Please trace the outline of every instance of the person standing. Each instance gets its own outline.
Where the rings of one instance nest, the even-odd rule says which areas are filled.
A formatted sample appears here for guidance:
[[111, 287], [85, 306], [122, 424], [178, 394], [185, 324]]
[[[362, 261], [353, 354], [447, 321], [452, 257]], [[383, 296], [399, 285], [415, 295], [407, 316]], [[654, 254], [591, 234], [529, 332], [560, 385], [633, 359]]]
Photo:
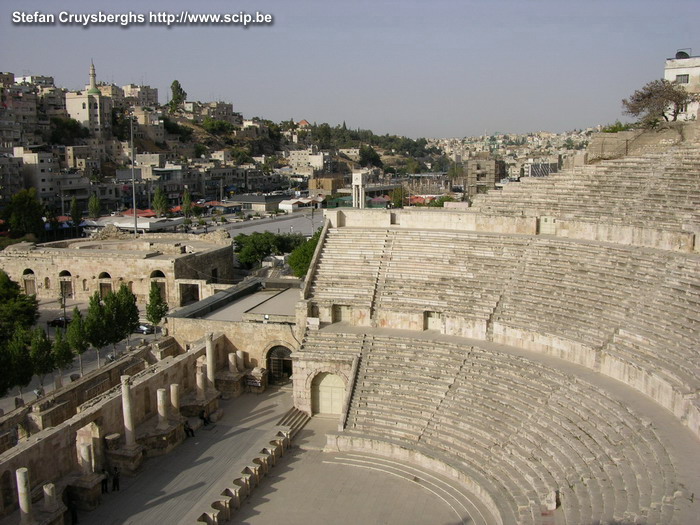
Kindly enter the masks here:
[[107, 470], [103, 468], [102, 473], [103, 477], [101, 481], [101, 493], [104, 494], [108, 493], [109, 474]]
[[114, 466], [114, 469], [112, 479], [112, 491], [119, 491], [120, 489], [120, 473], [118, 468]]

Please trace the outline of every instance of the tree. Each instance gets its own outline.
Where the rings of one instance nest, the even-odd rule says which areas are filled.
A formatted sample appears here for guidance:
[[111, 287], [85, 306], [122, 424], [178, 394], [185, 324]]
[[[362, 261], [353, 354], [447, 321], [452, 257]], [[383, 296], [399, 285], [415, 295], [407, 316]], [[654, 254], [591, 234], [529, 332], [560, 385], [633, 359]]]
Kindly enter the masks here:
[[44, 230], [44, 209], [37, 196], [36, 188], [23, 189], [13, 196], [10, 203], [4, 210], [2, 215], [8, 222], [11, 234], [15, 238], [30, 234], [39, 237]]
[[359, 162], [362, 167], [371, 166], [382, 168], [383, 164], [379, 154], [370, 146], [366, 146], [364, 145], [360, 147], [359, 154]]
[[307, 273], [320, 237], [321, 232], [320, 228], [314, 235], [303, 244], [294, 249], [289, 256], [288, 263], [296, 277], [304, 277]]
[[26, 387], [31, 381], [33, 374], [32, 361], [28, 350], [29, 338], [29, 332], [23, 328], [18, 328], [13, 334], [6, 346], [9, 367], [2, 372], [7, 375], [7, 379], [10, 387], [17, 386], [19, 397], [23, 398], [22, 388]]
[[44, 385], [44, 379], [46, 375], [51, 373], [55, 368], [52, 352], [52, 344], [43, 328], [36, 328], [31, 332], [30, 349], [29, 351], [34, 374], [38, 376], [41, 387]]
[[12, 337], [13, 333], [18, 326], [25, 329], [29, 329], [34, 323], [38, 317], [38, 302], [35, 296], [29, 296], [23, 293], [17, 283], [11, 280], [5, 272], [0, 269], [0, 347]]
[[427, 205], [430, 207], [440, 207], [440, 208], [444, 207], [444, 203], [447, 202], [454, 202], [454, 198], [450, 196], [442, 196], [432, 201]]
[[103, 298], [103, 314], [104, 338], [105, 344], [111, 344], [113, 349], [113, 355], [116, 356], [116, 344], [125, 337], [125, 312], [123, 311], [117, 294], [110, 292]]
[[75, 357], [66, 338], [64, 337], [62, 329], [57, 328], [55, 338], [51, 350], [53, 360], [55, 367], [59, 372], [59, 378], [62, 378], [63, 370], [69, 367], [72, 363]]
[[139, 326], [139, 311], [136, 302], [136, 296], [131, 292], [126, 284], [122, 283], [116, 295], [118, 300], [119, 310], [119, 319], [120, 324], [123, 328], [121, 338], [128, 337]]
[[652, 81], [633, 93], [628, 99], [623, 99], [622, 104], [624, 109], [624, 113], [636, 117], [641, 117], [642, 124], [647, 127], [654, 127], [662, 117], [666, 121], [676, 121], [678, 116], [695, 97], [678, 84], [663, 79]]
[[98, 219], [100, 217], [101, 209], [101, 203], [99, 197], [94, 194], [89, 197], [88, 203], [88, 214], [91, 219], [94, 220]]
[[97, 356], [97, 366], [100, 367], [100, 349], [107, 345], [111, 340], [110, 326], [109, 328], [104, 305], [101, 300], [99, 292], [95, 290], [95, 293], [90, 297], [88, 309], [84, 322], [85, 333], [87, 341], [95, 348]]
[[149, 294], [149, 301], [146, 307], [146, 314], [147, 320], [155, 326], [159, 324], [168, 311], [168, 306], [162, 297], [160, 288], [156, 282], [152, 282]]
[[170, 108], [171, 112], [175, 111], [180, 105], [186, 101], [187, 94], [182, 87], [178, 80], [174, 80], [171, 85], [171, 92], [172, 94], [170, 104]]
[[70, 214], [73, 227], [77, 233], [79, 227], [82, 221], [82, 215], [78, 206], [76, 197], [73, 197], [71, 201], [70, 208]]
[[182, 200], [182, 211], [184, 216], [188, 219], [192, 214], [192, 202], [191, 195], [188, 189], [185, 189]]
[[80, 311], [76, 305], [73, 311], [73, 317], [67, 328], [66, 335], [66, 339], [69, 345], [78, 357], [79, 361], [79, 367], [80, 375], [83, 375], [82, 355], [89, 348], [89, 343], [85, 326], [85, 322]]
[[167, 198], [162, 188], [158, 187], [156, 190], [152, 203], [152, 210], [156, 213], [158, 217], [161, 217], [170, 211], [170, 206]]
[[392, 191], [391, 198], [391, 204], [393, 208], [403, 208], [404, 204], [405, 196], [405, 190], [402, 186], [398, 188], [396, 188]]

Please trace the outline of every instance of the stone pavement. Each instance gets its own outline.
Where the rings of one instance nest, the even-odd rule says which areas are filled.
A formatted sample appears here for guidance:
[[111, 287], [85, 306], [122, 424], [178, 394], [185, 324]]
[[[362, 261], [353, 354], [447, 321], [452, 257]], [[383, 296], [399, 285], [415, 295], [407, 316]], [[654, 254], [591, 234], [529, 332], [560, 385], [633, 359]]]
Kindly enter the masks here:
[[[337, 418], [314, 417], [297, 437], [295, 444], [270, 472], [234, 517], [233, 523], [267, 524], [282, 520], [289, 525], [330, 522], [337, 524], [445, 524], [470, 523], [462, 505], [445, 499], [426, 484], [383, 467], [378, 468], [373, 461], [348, 460], [348, 454], [321, 453], [326, 441], [325, 433], [337, 430]], [[79, 512], [79, 523], [90, 525], [162, 523], [194, 525], [198, 517], [238, 473], [233, 468], [237, 461], [257, 451], [251, 449], [258, 439], [271, 429], [292, 405], [291, 387], [272, 387], [263, 395], [248, 394], [233, 400], [221, 401], [225, 416], [211, 427], [201, 428], [169, 455], [147, 460], [139, 474], [132, 478], [121, 476], [121, 492], [104, 495], [102, 505], [93, 512]]]
[[221, 492], [234, 477], [234, 472], [229, 471], [239, 459], [251, 456], [256, 450], [250, 450], [262, 436], [269, 432], [292, 405], [290, 387], [272, 387], [263, 395], [246, 394], [238, 398], [220, 402], [224, 412], [223, 418], [211, 426], [196, 430], [194, 438], [188, 438], [170, 454], [147, 460], [144, 464], [141, 472], [132, 478], [121, 476], [121, 492], [104, 495], [101, 506], [91, 512], [81, 512], [78, 517], [81, 525], [137, 524], [154, 523], [174, 524], [181, 523], [194, 524], [197, 518]]

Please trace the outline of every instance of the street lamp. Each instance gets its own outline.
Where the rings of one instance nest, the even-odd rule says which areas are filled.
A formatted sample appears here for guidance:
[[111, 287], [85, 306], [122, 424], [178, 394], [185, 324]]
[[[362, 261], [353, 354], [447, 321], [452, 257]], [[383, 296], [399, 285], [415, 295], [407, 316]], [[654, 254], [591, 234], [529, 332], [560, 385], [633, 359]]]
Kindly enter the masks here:
[[134, 136], [134, 131], [133, 127], [134, 121], [134, 117], [132, 114], [130, 117], [130, 127], [131, 149], [131, 170], [132, 192], [132, 209], [134, 217], [134, 236], [137, 237], [137, 223], [136, 200], [135, 175], [135, 159]]

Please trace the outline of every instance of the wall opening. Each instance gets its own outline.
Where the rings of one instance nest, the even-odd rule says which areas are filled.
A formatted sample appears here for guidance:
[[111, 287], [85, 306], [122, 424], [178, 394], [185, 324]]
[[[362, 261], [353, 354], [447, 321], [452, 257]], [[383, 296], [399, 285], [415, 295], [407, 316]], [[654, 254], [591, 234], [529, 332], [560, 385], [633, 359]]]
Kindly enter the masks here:
[[312, 406], [312, 414], [340, 415], [342, 408], [345, 395], [345, 385], [343, 379], [335, 374], [327, 373], [320, 373], [313, 379], [311, 388]]
[[291, 350], [283, 346], [274, 346], [267, 354], [266, 366], [268, 370], [270, 381], [274, 383], [283, 383], [292, 377], [293, 366], [292, 368]]

